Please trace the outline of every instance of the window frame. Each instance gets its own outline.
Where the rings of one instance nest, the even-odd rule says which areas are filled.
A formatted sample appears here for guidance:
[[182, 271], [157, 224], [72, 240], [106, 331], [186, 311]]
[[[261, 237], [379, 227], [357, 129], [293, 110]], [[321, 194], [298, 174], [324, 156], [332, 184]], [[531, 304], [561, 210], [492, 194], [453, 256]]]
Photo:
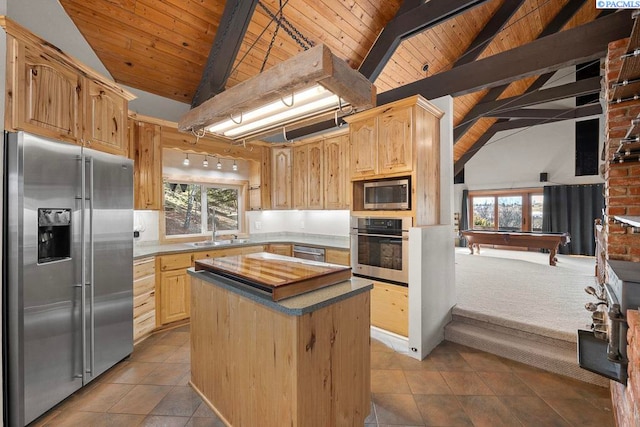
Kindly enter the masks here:
[[206, 188], [210, 187], [223, 188], [230, 188], [237, 189], [239, 193], [238, 198], [238, 230], [222, 230], [217, 232], [217, 236], [228, 234], [244, 234], [248, 228], [246, 214], [249, 204], [248, 195], [249, 181], [245, 180], [217, 179], [209, 179], [202, 177], [192, 177], [173, 175], [163, 175], [163, 183], [162, 210], [160, 211], [159, 232], [159, 241], [162, 243], [174, 243], [191, 242], [211, 239], [212, 235], [209, 231], [202, 232], [203, 228], [207, 229], [206, 216], [204, 206], [201, 206], [201, 233], [197, 234], [166, 235], [165, 201], [164, 192], [164, 184], [167, 182], [201, 185], [201, 200], [206, 199]]
[[473, 219], [474, 215], [473, 206], [473, 197], [480, 197], [485, 198], [494, 197], [494, 213], [495, 223], [493, 228], [485, 228], [488, 230], [499, 230], [499, 211], [498, 199], [501, 197], [522, 197], [522, 227], [521, 231], [531, 232], [532, 219], [531, 214], [531, 195], [543, 195], [543, 188], [521, 188], [523, 189], [481, 190], [469, 191], [468, 198], [468, 204], [467, 208], [469, 229], [473, 229]]

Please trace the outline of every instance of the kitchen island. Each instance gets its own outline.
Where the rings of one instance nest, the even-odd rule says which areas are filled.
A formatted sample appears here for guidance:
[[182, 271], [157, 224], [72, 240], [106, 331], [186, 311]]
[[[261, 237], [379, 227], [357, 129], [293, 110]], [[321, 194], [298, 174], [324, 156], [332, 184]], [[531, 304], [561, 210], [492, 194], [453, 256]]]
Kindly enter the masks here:
[[[371, 282], [363, 279], [350, 278], [287, 298], [275, 301], [272, 294], [264, 291], [277, 275], [286, 274], [286, 282], [296, 282], [296, 277], [290, 277], [293, 268], [282, 274], [282, 265], [295, 263], [318, 279], [318, 268], [333, 272], [340, 266], [263, 253], [224, 258], [226, 263], [232, 262], [227, 271], [189, 270], [191, 280], [191, 385], [229, 426], [362, 426], [370, 410], [370, 326], [369, 319]], [[252, 273], [251, 281], [237, 276], [238, 270]], [[215, 262], [215, 258], [206, 260], [207, 264]]]

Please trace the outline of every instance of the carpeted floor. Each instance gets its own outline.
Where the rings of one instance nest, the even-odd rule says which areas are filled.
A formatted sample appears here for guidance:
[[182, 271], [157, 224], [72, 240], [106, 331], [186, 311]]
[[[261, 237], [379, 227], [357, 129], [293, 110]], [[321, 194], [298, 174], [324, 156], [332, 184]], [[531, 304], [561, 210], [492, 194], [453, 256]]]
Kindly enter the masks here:
[[483, 248], [481, 254], [470, 255], [467, 248], [456, 248], [455, 265], [457, 304], [454, 310], [466, 316], [554, 338], [575, 342], [577, 329], [586, 329], [591, 322], [590, 314], [583, 306], [594, 298], [584, 292], [584, 288], [595, 283], [594, 273], [595, 259], [590, 257], [559, 255], [557, 266], [553, 267], [548, 264], [548, 254], [533, 252], [502, 250]]

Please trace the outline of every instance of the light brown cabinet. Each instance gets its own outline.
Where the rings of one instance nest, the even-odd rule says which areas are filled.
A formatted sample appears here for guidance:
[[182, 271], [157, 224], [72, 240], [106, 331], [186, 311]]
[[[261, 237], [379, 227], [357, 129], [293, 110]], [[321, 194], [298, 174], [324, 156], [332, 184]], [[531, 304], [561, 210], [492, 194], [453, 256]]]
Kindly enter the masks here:
[[133, 128], [131, 134], [133, 138], [131, 142], [132, 148], [134, 152], [134, 208], [144, 210], [161, 210], [163, 204], [162, 157], [161, 134], [161, 128], [159, 125], [140, 121], [131, 121]]
[[293, 148], [292, 193], [293, 209], [324, 209], [324, 164], [323, 141], [318, 141], [297, 146]]
[[406, 337], [408, 336], [408, 287], [373, 281], [374, 288], [371, 292], [371, 325], [387, 330]]
[[390, 108], [378, 116], [370, 117], [350, 124], [351, 156], [351, 178], [368, 177], [406, 172], [411, 172], [413, 167], [412, 146], [412, 108], [407, 106], [402, 108]]
[[351, 265], [350, 252], [348, 249], [342, 250], [343, 249], [325, 248], [325, 262], [330, 263], [349, 266]]
[[286, 147], [284, 148], [272, 148], [272, 195], [271, 199], [273, 209], [292, 209], [292, 179], [291, 148]]
[[20, 130], [93, 148], [101, 151], [124, 156], [128, 156], [127, 119], [128, 101], [135, 97], [104, 77], [86, 67], [47, 42], [6, 18], [4, 24], [7, 34], [6, 106], [5, 125], [6, 130]]
[[84, 94], [83, 135], [84, 144], [88, 147], [113, 154], [125, 156], [128, 154], [127, 122], [128, 104], [127, 100], [107, 89], [103, 86], [95, 82], [85, 78], [83, 90]]
[[155, 257], [150, 257], [137, 260], [134, 260], [133, 267], [133, 305], [133, 337], [135, 343], [150, 334], [156, 326], [155, 275]]
[[269, 244], [266, 248], [267, 252], [279, 255], [288, 256], [292, 256], [292, 245], [290, 244]]
[[349, 209], [350, 205], [350, 188], [349, 165], [350, 151], [348, 135], [340, 135], [327, 138], [324, 141], [324, 209]]

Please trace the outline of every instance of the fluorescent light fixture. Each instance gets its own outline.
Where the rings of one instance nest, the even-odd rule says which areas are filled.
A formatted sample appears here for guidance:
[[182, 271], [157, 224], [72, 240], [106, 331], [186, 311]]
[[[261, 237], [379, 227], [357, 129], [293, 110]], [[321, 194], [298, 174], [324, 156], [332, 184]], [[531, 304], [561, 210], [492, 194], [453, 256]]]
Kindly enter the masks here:
[[375, 86], [356, 70], [332, 54], [326, 46], [318, 45], [274, 66], [267, 70], [218, 94], [186, 113], [181, 119], [178, 125], [180, 131], [199, 131], [203, 129], [228, 139], [237, 140], [255, 139], [268, 131], [303, 120], [307, 120], [341, 110], [344, 106], [349, 106], [349, 111], [358, 111], [374, 107], [376, 96]]

